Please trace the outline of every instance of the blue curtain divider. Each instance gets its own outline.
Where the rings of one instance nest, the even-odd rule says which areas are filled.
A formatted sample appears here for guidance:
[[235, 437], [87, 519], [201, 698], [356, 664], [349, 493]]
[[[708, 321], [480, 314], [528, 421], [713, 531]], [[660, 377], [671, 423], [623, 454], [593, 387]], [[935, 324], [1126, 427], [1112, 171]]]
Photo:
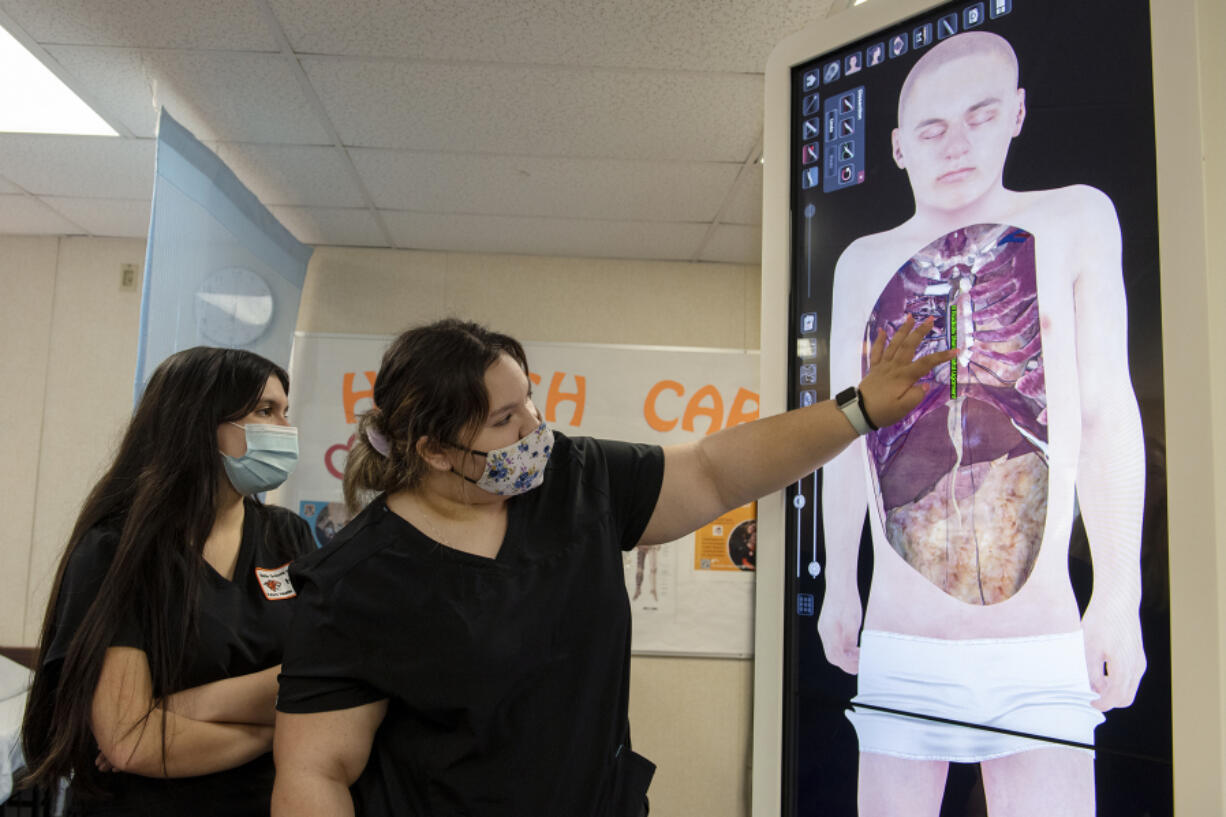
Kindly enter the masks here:
[[[134, 394], [137, 400], [152, 370], [171, 353], [195, 345], [226, 345], [249, 349], [288, 367], [301, 292], [312, 248], [297, 241], [220, 158], [162, 109], [159, 121], [155, 179], [145, 266]], [[220, 342], [201, 333], [200, 311], [210, 306], [200, 300], [200, 287], [220, 271], [236, 269], [249, 279], [259, 277], [272, 295], [272, 319], [259, 336], [243, 344]]]

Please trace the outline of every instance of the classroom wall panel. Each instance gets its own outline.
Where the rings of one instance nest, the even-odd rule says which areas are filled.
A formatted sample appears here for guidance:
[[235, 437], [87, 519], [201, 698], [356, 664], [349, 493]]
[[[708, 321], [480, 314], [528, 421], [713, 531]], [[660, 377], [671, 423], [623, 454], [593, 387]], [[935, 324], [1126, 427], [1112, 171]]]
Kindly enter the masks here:
[[[1215, 497], [1214, 508], [1217, 537], [1217, 644], [1221, 645], [1226, 634], [1226, 502], [1220, 501], [1226, 484], [1226, 375], [1226, 266], [1226, 152], [1226, 95], [1222, 92], [1221, 79], [1226, 73], [1226, 57], [1220, 46], [1226, 36], [1226, 5], [1218, 0], [1198, 0], [1196, 7], [1197, 48], [1199, 63], [1199, 99], [1201, 107], [1201, 137], [1205, 203], [1206, 261], [1211, 360], [1210, 372], [1201, 374], [1210, 384], [1213, 409], [1212, 429]], [[1202, 753], [1200, 763], [1216, 763], [1216, 773], [1206, 771], [1209, 780], [1217, 780], [1219, 808], [1226, 808], [1226, 777], [1219, 773], [1226, 758], [1226, 663], [1219, 653], [1216, 673], [1209, 674], [1208, 681], [1217, 680], [1218, 712], [1216, 717], [1204, 710], [1187, 712], [1187, 721], [1194, 722], [1207, 715], [1210, 722], [1217, 722], [1218, 751]], [[1178, 781], [1181, 771], [1178, 764], [1181, 756], [1176, 746], [1176, 775]], [[1188, 799], [1176, 801], [1177, 813], [1182, 804], [1192, 802]]]
[[0, 450], [5, 464], [0, 469], [0, 494], [5, 502], [4, 524], [0, 526], [0, 645], [24, 645], [23, 630], [35, 498], [38, 487], [37, 465], [43, 430], [43, 410], [58, 240], [54, 238], [0, 236], [0, 318]]
[[697, 346], [727, 348], [756, 348], [758, 335], [757, 266], [428, 252], [420, 251], [319, 248], [311, 260], [298, 328], [302, 332], [392, 333], [421, 321], [452, 315], [482, 321], [525, 340]]
[[140, 300], [139, 289], [120, 290], [122, 264], [135, 264], [139, 274], [144, 256], [144, 241], [126, 239], [66, 238], [60, 240], [46, 370], [46, 398], [42, 413], [43, 435], [37, 462], [38, 492], [34, 508], [23, 644], [35, 645], [56, 567], [84, 497], [105, 468], [131, 411]]

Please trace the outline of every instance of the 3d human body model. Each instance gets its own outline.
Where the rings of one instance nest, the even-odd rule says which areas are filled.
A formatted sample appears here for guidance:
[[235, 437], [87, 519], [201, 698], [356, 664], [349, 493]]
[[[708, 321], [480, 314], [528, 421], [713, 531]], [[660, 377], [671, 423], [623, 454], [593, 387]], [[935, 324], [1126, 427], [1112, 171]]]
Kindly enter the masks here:
[[946, 593], [970, 604], [993, 604], [1012, 597], [1028, 579], [1039, 550], [1045, 524], [1048, 480], [1046, 396], [1032, 234], [1005, 225], [976, 225], [944, 235], [916, 254], [891, 278], [871, 312], [864, 336], [870, 341], [880, 330], [891, 336], [907, 317], [936, 319], [932, 333], [920, 347], [923, 353], [957, 347], [958, 360], [925, 376], [933, 386], [919, 407], [901, 422], [870, 436], [866, 441], [876, 487], [877, 509], [891, 546], [905, 561]]

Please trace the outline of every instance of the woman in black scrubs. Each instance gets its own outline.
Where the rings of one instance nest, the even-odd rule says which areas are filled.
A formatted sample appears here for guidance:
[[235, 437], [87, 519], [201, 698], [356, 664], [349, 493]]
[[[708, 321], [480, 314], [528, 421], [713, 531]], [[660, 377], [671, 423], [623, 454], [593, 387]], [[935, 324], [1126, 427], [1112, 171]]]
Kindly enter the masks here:
[[287, 423], [288, 375], [279, 366], [250, 352], [199, 347], [172, 354], [152, 375], [111, 465], [84, 503], [57, 573], [42, 631], [39, 665], [31, 688], [23, 725], [23, 746], [29, 772], [26, 782], [55, 786], [60, 778], [71, 778], [73, 813], [88, 815], [267, 815], [274, 774], [271, 754], [276, 680], [295, 593], [288, 577], [288, 562], [313, 548], [308, 524], [287, 510], [263, 505], [254, 495], [280, 485], [297, 461], [297, 434]]
[[904, 326], [887, 347], [879, 338], [858, 400], [824, 403], [729, 429], [693, 443], [665, 448], [569, 437], [549, 431], [532, 401], [528, 364], [519, 342], [474, 324], [450, 320], [404, 332], [385, 353], [374, 387], [375, 409], [362, 419], [345, 471], [345, 492], [351, 507], [375, 497], [329, 546], [296, 563], [292, 579], [302, 594], [286, 648], [277, 715], [275, 817], [342, 814], [579, 817], [636, 817], [646, 812], [646, 792], [655, 767], [630, 749], [628, 712], [630, 617], [620, 550], [677, 539], [725, 511], [798, 479], [843, 450], [864, 426], [863, 411], [883, 425], [895, 422], [922, 398], [916, 378], [951, 355], [947, 352], [912, 361], [919, 341], [932, 325]]

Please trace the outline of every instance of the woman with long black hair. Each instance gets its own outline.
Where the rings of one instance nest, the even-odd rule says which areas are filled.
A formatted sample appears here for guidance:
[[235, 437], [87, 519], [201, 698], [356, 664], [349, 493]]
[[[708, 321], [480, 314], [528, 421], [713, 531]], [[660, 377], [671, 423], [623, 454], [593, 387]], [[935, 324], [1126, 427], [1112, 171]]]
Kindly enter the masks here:
[[288, 577], [288, 562], [313, 547], [308, 524], [291, 512], [262, 504], [255, 496], [282, 483], [297, 461], [297, 433], [287, 422], [289, 375], [273, 362], [246, 351], [199, 347], [175, 353], [161, 364], [150, 379], [113, 462], [86, 499], [58, 568], [42, 630], [39, 661], [22, 725], [29, 784], [53, 785], [63, 777], [71, 780], [73, 811], [79, 814], [267, 815], [274, 775], [271, 750], [278, 669], [295, 594]]

